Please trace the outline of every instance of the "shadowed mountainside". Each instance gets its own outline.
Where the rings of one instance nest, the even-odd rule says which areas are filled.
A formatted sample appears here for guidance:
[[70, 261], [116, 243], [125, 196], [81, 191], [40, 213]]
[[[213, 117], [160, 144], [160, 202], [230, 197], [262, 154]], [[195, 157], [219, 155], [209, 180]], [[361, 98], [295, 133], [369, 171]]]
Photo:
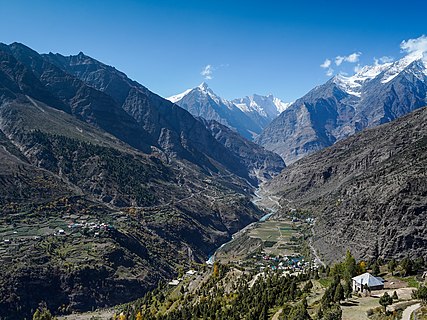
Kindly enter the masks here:
[[272, 193], [279, 196], [284, 207], [311, 212], [316, 218], [314, 230], [313, 244], [326, 262], [338, 260], [349, 249], [360, 258], [381, 257], [386, 258], [410, 255], [425, 255], [427, 246], [426, 222], [427, 212], [427, 108], [422, 108], [388, 124], [364, 131], [338, 143], [333, 146], [313, 154], [287, 167], [282, 173], [267, 184], [266, 188]]

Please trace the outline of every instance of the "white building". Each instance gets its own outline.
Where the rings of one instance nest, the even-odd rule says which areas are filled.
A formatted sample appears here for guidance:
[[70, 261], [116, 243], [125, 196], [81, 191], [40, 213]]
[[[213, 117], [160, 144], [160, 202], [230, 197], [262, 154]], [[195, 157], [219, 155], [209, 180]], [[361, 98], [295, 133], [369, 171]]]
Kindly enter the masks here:
[[384, 281], [382, 278], [373, 276], [369, 273], [365, 273], [363, 274], [352, 278], [353, 284], [353, 291], [355, 292], [359, 291], [363, 291], [364, 286], [367, 285], [370, 289], [371, 290], [380, 290], [384, 288]]

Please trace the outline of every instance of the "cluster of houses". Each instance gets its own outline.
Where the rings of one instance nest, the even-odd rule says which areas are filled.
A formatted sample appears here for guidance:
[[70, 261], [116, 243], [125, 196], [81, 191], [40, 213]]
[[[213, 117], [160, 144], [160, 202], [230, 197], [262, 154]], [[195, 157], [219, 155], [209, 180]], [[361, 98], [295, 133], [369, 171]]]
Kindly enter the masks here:
[[260, 271], [262, 271], [266, 269], [286, 271], [293, 273], [294, 272], [302, 272], [306, 271], [311, 268], [313, 270], [318, 269], [318, 265], [313, 261], [306, 261], [303, 257], [298, 255], [286, 256], [283, 257], [279, 256], [263, 255], [261, 261], [258, 256], [254, 255], [253, 258], [257, 259], [256, 265], [258, 266]]
[[[114, 227], [110, 225], [105, 223], [89, 222], [83, 220], [79, 223], [75, 222], [69, 223], [68, 228], [72, 230], [82, 228], [80, 229], [85, 229], [89, 232], [94, 234], [94, 236], [99, 236], [101, 231], [109, 231], [113, 229], [114, 229]], [[64, 234], [64, 233], [65, 232], [61, 233]]]
[[[93, 234], [95, 237], [100, 235], [103, 231], [110, 231], [114, 229], [113, 226], [105, 223], [93, 222], [89, 222], [85, 220], [81, 220], [80, 222], [70, 222], [68, 226], [70, 232], [66, 232], [66, 230], [61, 228], [55, 228], [54, 233], [49, 232], [45, 235], [64, 236], [78, 230], [84, 230], [91, 234]], [[19, 235], [16, 230], [7, 236], [4, 236], [1, 243], [6, 246], [11, 244], [28, 241], [29, 240], [38, 240], [42, 237], [38, 235]]]
[[168, 285], [172, 286], [176, 286], [180, 284], [180, 282], [184, 280], [185, 277], [189, 277], [193, 276], [197, 274], [197, 271], [191, 269], [186, 272], [185, 273], [183, 277], [180, 277], [169, 282], [168, 281]]

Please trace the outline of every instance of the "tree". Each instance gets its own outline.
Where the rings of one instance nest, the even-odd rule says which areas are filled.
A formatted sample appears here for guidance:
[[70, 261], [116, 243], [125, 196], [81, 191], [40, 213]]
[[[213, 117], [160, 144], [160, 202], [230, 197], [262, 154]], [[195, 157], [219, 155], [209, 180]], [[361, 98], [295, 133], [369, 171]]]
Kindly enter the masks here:
[[352, 280], [350, 279], [346, 281], [344, 285], [344, 295], [347, 300], [351, 297], [352, 289]]
[[336, 287], [334, 295], [334, 302], [339, 303], [343, 300], [345, 299], [343, 286], [339, 283], [338, 284]]
[[325, 320], [341, 320], [342, 318], [342, 311], [339, 305], [335, 304], [329, 308], [325, 310], [322, 318], [320, 319]]
[[380, 272], [380, 268], [379, 267], [378, 262], [374, 262], [376, 263], [373, 265], [372, 271], [375, 276], [378, 276]]
[[318, 280], [320, 278], [319, 275], [319, 271], [316, 269], [314, 272], [314, 276], [313, 276], [315, 280]]
[[135, 320], [143, 320], [143, 318], [141, 312], [142, 311], [138, 311], [137, 316], [136, 314]]
[[311, 292], [309, 291], [313, 288], [313, 284], [311, 280], [309, 280], [305, 285], [303, 289], [303, 292], [307, 292], [305, 293]]
[[393, 273], [395, 270], [397, 266], [397, 263], [395, 259], [393, 259], [389, 261], [387, 266], [388, 266], [389, 273], [390, 271], [393, 276]]
[[354, 257], [349, 250], [347, 250], [346, 255], [344, 262], [344, 277], [347, 279], [354, 277], [356, 274], [357, 269], [356, 262], [355, 258]]
[[294, 306], [288, 316], [288, 319], [291, 320], [311, 320], [311, 318], [307, 311], [307, 303], [304, 297], [303, 301]]
[[404, 272], [404, 275], [407, 276], [411, 274], [412, 274], [413, 270], [413, 263], [411, 259], [407, 257], [402, 260], [400, 264]]
[[219, 266], [217, 262], [215, 262], [213, 268], [213, 275], [215, 278], [219, 277]]
[[423, 269], [425, 265], [425, 262], [423, 257], [420, 257], [414, 260], [414, 262], [413, 267], [414, 271], [418, 271]]
[[54, 318], [51, 314], [51, 312], [46, 308], [48, 307], [41, 307], [36, 310], [33, 316], [33, 320], [54, 320], [57, 318]]
[[366, 272], [366, 268], [367, 266], [365, 261], [360, 261], [357, 265], [356, 269], [357, 273], [358, 274], [362, 274]]
[[396, 291], [394, 291], [392, 297], [393, 300], [398, 300], [399, 299]]
[[387, 306], [392, 304], [393, 302], [393, 300], [391, 296], [386, 292], [385, 292], [383, 296], [379, 299], [379, 304], [383, 306], [384, 308], [384, 312], [388, 311], [387, 310]]
[[421, 285], [418, 290], [414, 290], [412, 294], [413, 298], [422, 300], [423, 302], [423, 304], [427, 304], [427, 287], [423, 285]]

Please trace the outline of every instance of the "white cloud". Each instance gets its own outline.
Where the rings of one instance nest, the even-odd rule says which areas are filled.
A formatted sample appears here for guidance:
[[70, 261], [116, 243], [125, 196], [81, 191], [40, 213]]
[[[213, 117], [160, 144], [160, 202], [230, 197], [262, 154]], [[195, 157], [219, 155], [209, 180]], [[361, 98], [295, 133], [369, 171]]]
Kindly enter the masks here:
[[332, 61], [329, 59], [325, 59], [325, 61], [319, 66], [322, 68], [328, 69], [331, 65]]
[[326, 73], [326, 75], [330, 77], [331, 76], [334, 74], [334, 69], [330, 68], [329, 68]]
[[208, 64], [202, 70], [200, 74], [204, 77], [205, 80], [211, 80], [213, 77], [213, 73], [214, 69], [212, 65]]
[[356, 73], [360, 72], [363, 67], [359, 64], [357, 64], [354, 68], [354, 72]]
[[424, 34], [418, 38], [414, 39], [405, 40], [401, 42], [400, 47], [402, 51], [412, 55], [417, 55], [421, 56], [425, 53], [427, 52], [427, 38]]
[[344, 60], [346, 58], [342, 56], [337, 56], [335, 59], [335, 64], [338, 66], [340, 66]]
[[390, 63], [394, 61], [394, 58], [389, 56], [384, 56], [380, 58], [379, 57], [379, 61], [384, 64], [385, 63]]
[[339, 66], [344, 62], [355, 63], [359, 61], [359, 57], [361, 56], [361, 52], [356, 52], [346, 56], [339, 56], [335, 57], [335, 63], [338, 67]]
[[346, 61], [351, 63], [355, 63], [359, 61], [359, 58], [361, 54], [360, 52], [356, 52], [358, 53], [353, 53], [346, 57]]
[[394, 58], [388, 56], [384, 56], [378, 59], [374, 57], [373, 59], [374, 61], [374, 66], [376, 66], [381, 65], [386, 63], [390, 63], [394, 61]]

